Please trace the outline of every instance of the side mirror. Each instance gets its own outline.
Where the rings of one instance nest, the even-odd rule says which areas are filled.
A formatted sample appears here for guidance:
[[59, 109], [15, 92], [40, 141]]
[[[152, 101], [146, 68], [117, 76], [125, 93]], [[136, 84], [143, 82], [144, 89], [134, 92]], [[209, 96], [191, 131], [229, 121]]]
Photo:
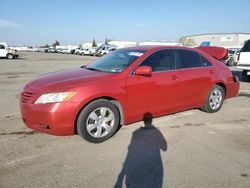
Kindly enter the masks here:
[[149, 66], [139, 66], [135, 71], [135, 75], [148, 76], [149, 78], [152, 74], [152, 68]]

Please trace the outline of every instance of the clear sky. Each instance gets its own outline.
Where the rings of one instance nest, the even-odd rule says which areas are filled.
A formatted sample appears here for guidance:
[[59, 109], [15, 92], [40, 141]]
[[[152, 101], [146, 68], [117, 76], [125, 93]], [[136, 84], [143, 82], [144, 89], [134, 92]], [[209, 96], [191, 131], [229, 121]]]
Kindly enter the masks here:
[[134, 41], [151, 40], [178, 40], [181, 36], [195, 34], [221, 32], [250, 32], [250, 0], [121, 0], [114, 0], [14, 0], [1, 0], [0, 7], [0, 42], [4, 41], [12, 45], [39, 45], [52, 44], [56, 39], [62, 44], [77, 44], [90, 41], [94, 38], [99, 42], [103, 42], [106, 38], [120, 40], [130, 40]]

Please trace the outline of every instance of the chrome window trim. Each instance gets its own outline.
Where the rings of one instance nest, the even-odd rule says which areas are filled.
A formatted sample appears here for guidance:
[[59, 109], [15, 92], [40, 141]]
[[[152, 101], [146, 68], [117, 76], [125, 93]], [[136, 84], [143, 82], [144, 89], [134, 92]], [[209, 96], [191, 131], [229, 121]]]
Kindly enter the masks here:
[[[129, 76], [135, 76], [134, 71], [135, 73], [135, 71], [143, 62], [145, 60], [150, 56], [160, 51], [167, 50], [172, 50], [174, 51], [174, 55], [175, 69], [171, 70], [165, 70], [153, 72], [152, 70], [152, 74], [158, 73], [161, 72], [171, 72], [175, 71], [184, 70], [194, 69], [203, 68], [214, 67], [214, 65], [206, 58], [200, 54], [192, 50], [186, 49], [172, 48], [168, 48], [166, 49], [161, 49], [154, 52], [148, 55], [143, 59], [141, 61], [130, 73]], [[197, 67], [184, 68], [178, 69], [176, 67], [176, 63], [177, 59], [175, 58], [176, 54], [176, 50], [184, 50], [191, 51], [196, 53], [200, 56], [200, 60], [202, 56], [204, 58], [212, 65]]]

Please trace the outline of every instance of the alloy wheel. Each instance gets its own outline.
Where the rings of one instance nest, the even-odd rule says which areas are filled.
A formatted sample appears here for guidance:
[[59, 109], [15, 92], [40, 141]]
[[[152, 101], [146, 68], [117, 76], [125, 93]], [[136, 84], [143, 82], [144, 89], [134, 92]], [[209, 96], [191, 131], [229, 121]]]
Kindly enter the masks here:
[[217, 89], [214, 89], [210, 95], [209, 99], [209, 103], [210, 107], [214, 110], [217, 110], [221, 105], [223, 100], [223, 96], [221, 90]]
[[108, 108], [106, 107], [100, 107], [102, 108], [98, 108], [92, 111], [89, 115], [86, 122], [86, 127], [88, 132], [92, 137], [99, 138], [106, 136], [112, 129], [114, 125], [115, 119], [114, 113]]

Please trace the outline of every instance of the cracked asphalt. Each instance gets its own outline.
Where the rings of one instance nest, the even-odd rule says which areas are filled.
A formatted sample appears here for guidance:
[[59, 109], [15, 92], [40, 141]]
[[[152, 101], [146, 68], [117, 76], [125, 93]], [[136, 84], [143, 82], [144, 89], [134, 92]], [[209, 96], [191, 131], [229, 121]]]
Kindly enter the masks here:
[[[214, 187], [250, 188], [250, 83], [241, 82], [241, 86], [239, 96], [225, 101], [223, 107], [218, 113], [208, 114], [196, 109], [157, 118], [150, 122], [140, 122], [122, 127], [114, 137], [100, 144], [92, 144], [85, 141], [78, 136], [57, 137], [36, 132], [25, 127], [20, 117], [18, 105], [18, 97], [23, 85], [32, 79], [42, 74], [68, 68], [78, 67], [95, 59], [95, 57], [89, 57], [59, 54], [29, 53], [22, 52], [20, 58], [15, 60], [8, 60], [0, 59], [0, 108], [0, 187], [6, 188], [11, 187], [80, 187], [88, 188], [111, 187]], [[240, 70], [232, 68], [233, 73], [240, 76]]]

